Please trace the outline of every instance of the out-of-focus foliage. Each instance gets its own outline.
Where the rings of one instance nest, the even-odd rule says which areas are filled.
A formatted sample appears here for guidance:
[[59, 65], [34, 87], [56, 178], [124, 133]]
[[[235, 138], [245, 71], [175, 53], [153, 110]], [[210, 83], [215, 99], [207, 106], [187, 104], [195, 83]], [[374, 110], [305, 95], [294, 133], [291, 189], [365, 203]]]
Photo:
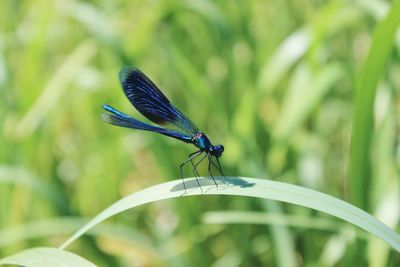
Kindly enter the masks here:
[[[263, 1], [136, 1], [0, 0], [0, 189], [0, 228], [5, 231], [34, 224], [37, 234], [27, 233], [11, 244], [0, 239], [0, 257], [34, 246], [57, 246], [65, 239], [66, 229], [72, 232], [78, 220], [91, 217], [122, 196], [146, 186], [179, 177], [179, 165], [195, 147], [154, 134], [113, 127], [100, 121], [101, 105], [106, 103], [142, 119], [123, 95], [118, 80], [118, 71], [122, 65], [136, 66], [146, 73], [178, 107], [203, 129], [215, 144], [221, 143], [226, 147], [221, 162], [226, 173], [232, 175], [265, 177], [309, 187], [359, 205], [393, 228], [399, 230], [400, 207], [399, 142], [400, 31], [391, 40], [389, 26], [382, 22], [399, 1], [364, 0], [300, 1], [267, 0]], [[255, 211], [313, 218], [335, 219], [295, 206], [230, 197], [206, 196], [167, 201], [140, 208], [109, 221], [116, 228], [83, 238], [70, 247], [74, 252], [101, 266], [366, 266], [400, 266], [400, 256], [373, 238], [360, 240], [338, 221], [338, 231], [328, 232], [312, 226], [306, 229], [283, 225], [203, 224], [201, 219], [204, 212], [219, 210]], [[364, 103], [373, 115], [373, 123], [364, 124], [364, 131], [351, 136], [351, 129], [355, 126], [353, 114], [357, 102], [355, 91], [362, 95], [361, 85], [378, 78], [376, 92], [371, 105]], [[367, 58], [378, 27], [388, 42]], [[355, 181], [349, 173], [349, 166], [359, 170], [365, 166], [370, 172]], [[365, 144], [366, 157], [350, 157], [350, 143], [353, 149]], [[367, 71], [378, 71], [383, 63], [383, 73], [376, 75]], [[206, 166], [201, 166], [199, 172], [207, 174]], [[129, 243], [122, 236], [132, 236]], [[188, 168], [186, 175], [193, 176]], [[367, 142], [357, 141], [367, 137]]]

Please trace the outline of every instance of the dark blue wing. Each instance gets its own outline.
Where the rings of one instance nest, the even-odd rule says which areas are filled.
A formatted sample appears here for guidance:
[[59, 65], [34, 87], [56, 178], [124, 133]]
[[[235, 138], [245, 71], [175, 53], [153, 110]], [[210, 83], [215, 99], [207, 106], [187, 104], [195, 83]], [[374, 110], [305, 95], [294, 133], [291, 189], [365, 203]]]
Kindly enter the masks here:
[[161, 125], [170, 123], [176, 126], [186, 133], [193, 135], [199, 132], [199, 129], [185, 115], [172, 105], [168, 99], [148, 77], [139, 70], [133, 68], [125, 67], [120, 70], [120, 81], [126, 96], [137, 110], [148, 119], [156, 123]]
[[135, 119], [119, 111], [108, 105], [104, 105], [103, 107], [108, 113], [102, 113], [101, 116], [102, 119], [107, 122], [114, 125], [123, 127], [143, 130], [156, 132], [188, 143], [191, 143], [191, 137], [192, 136], [168, 129], [147, 124]]

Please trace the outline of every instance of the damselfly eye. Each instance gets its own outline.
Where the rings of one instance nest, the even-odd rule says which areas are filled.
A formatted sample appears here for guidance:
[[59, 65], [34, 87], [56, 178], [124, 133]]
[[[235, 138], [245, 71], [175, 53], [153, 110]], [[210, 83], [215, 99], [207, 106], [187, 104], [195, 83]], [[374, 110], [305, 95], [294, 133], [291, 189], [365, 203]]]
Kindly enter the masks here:
[[214, 155], [214, 156], [219, 157], [221, 156], [224, 150], [224, 147], [222, 145], [218, 145], [214, 147], [213, 146], [213, 151], [212, 151]]

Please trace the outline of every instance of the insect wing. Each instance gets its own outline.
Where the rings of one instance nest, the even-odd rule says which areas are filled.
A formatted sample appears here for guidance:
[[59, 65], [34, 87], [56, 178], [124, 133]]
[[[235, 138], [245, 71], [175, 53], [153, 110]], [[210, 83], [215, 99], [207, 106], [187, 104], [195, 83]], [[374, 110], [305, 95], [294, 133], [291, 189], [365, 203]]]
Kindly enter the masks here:
[[120, 81], [126, 96], [137, 110], [148, 119], [160, 125], [168, 124], [172, 124], [179, 128], [186, 133], [193, 135], [199, 132], [198, 128], [185, 115], [172, 105], [168, 99], [148, 77], [139, 70], [134, 68], [125, 67], [120, 70]]

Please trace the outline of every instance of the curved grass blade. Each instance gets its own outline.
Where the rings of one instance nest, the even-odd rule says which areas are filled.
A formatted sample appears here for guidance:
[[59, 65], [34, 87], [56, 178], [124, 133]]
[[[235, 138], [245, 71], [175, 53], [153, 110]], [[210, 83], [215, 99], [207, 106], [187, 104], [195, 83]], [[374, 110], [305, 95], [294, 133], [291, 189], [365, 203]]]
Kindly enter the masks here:
[[[400, 235], [364, 211], [344, 201], [320, 192], [295, 185], [263, 179], [240, 177], [224, 177], [225, 185], [222, 184], [222, 177], [214, 177], [221, 183], [218, 190], [211, 180], [206, 178], [199, 179], [203, 192], [200, 191], [195, 178], [187, 178], [185, 182], [188, 192], [183, 196], [203, 195], [222, 195], [243, 196], [261, 198], [285, 202], [294, 204], [317, 210], [335, 216], [353, 224], [375, 235], [383, 240], [396, 250], [400, 252]], [[181, 197], [185, 190], [181, 180], [175, 180], [168, 182], [159, 184], [142, 190], [127, 196], [121, 199], [110, 206], [85, 225], [60, 246], [61, 250], [65, 248], [83, 234], [96, 225], [112, 216], [132, 208], [145, 204], [160, 200]]]
[[63, 267], [67, 266], [82, 267], [95, 267], [96, 265], [77, 255], [67, 251], [54, 248], [40, 247], [42, 248], [35, 248], [26, 250], [0, 260], [0, 264], [11, 264], [28, 267]]

